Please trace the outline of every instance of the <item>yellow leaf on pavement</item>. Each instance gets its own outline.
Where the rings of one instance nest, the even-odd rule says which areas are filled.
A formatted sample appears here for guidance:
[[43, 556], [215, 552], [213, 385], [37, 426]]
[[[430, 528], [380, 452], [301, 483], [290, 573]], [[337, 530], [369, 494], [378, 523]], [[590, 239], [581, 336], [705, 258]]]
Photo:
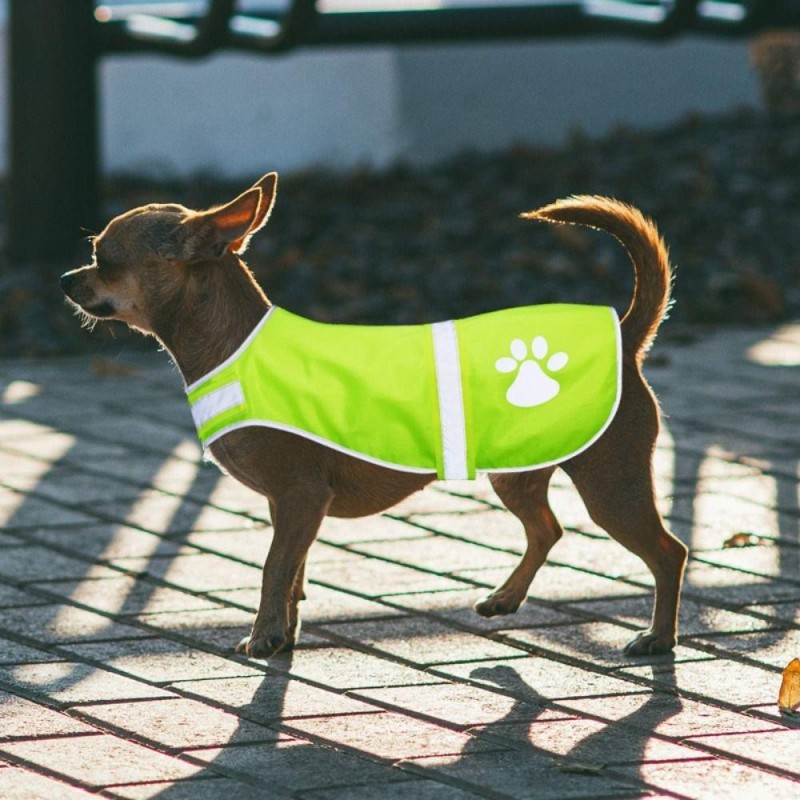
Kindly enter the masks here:
[[778, 703], [781, 713], [796, 714], [800, 713], [800, 658], [794, 658], [783, 671], [783, 678], [779, 694]]

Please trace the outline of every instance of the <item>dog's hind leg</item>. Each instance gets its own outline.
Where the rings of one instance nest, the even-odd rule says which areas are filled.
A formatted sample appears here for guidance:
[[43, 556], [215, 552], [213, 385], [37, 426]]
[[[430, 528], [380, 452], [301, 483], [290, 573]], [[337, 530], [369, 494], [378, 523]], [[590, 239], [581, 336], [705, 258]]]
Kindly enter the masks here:
[[527, 540], [527, 548], [520, 562], [506, 581], [489, 595], [475, 605], [475, 610], [480, 614], [487, 617], [515, 612], [524, 601], [535, 573], [544, 562], [550, 549], [562, 535], [562, 530], [549, 505], [547, 497], [548, 484], [555, 468], [548, 468], [532, 472], [500, 474], [494, 474], [490, 476], [493, 487], [503, 503], [523, 524]]
[[[591, 518], [617, 541], [644, 561], [655, 579], [655, 603], [650, 627], [637, 635], [625, 648], [626, 655], [640, 655], [669, 652], [676, 644], [679, 595], [688, 550], [685, 545], [666, 529], [655, 502], [651, 455], [658, 427], [655, 401], [641, 403], [641, 395], [637, 404], [622, 404], [617, 416], [607, 432], [587, 452], [561, 465], [573, 481], [585, 504]], [[642, 386], [631, 391], [639, 394]]]

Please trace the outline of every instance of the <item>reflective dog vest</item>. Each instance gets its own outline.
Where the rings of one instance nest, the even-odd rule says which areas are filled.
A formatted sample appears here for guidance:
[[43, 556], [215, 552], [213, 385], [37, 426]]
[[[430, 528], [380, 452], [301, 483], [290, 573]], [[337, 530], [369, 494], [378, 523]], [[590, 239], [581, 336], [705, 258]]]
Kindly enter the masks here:
[[515, 308], [436, 324], [400, 326], [366, 326], [314, 322], [273, 306], [231, 358], [186, 389], [199, 438], [205, 447], [230, 431], [258, 425], [293, 433], [370, 462], [408, 472], [433, 473], [444, 479], [474, 478], [478, 472], [522, 471], [562, 462], [589, 447], [609, 425], [618, 407], [621, 384], [621, 341], [618, 317], [610, 307], [555, 304]]

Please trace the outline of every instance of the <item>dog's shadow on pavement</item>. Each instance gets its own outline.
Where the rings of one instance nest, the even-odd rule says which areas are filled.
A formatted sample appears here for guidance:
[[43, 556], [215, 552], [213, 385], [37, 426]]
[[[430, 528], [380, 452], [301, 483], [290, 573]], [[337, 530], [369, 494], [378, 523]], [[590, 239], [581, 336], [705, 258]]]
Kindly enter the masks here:
[[[540, 771], [545, 779], [548, 772], [558, 771], [566, 795], [571, 781], [583, 783], [586, 779], [597, 778], [628, 781], [636, 778], [636, 768], [648, 759], [648, 747], [657, 735], [658, 727], [682, 710], [682, 703], [675, 690], [675, 685], [662, 687], [658, 691], [627, 697], [629, 701], [642, 700], [630, 712], [620, 715], [614, 708], [616, 697], [606, 697], [606, 713], [599, 707], [596, 716], [570, 709], [568, 701], [550, 701], [524, 680], [513, 667], [505, 664], [474, 669], [470, 676], [483, 684], [491, 683], [516, 700], [505, 716], [472, 732], [474, 737], [462, 753], [462, 757], [488, 750], [495, 743], [512, 744], [520, 753], [516, 756]], [[449, 770], [458, 775], [459, 763], [449, 766]], [[615, 767], [624, 771], [614, 774]]]

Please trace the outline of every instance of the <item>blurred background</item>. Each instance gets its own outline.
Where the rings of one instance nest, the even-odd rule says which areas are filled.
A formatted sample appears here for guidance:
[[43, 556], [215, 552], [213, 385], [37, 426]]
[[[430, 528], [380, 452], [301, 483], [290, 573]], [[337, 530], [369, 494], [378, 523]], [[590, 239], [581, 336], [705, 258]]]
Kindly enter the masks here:
[[[677, 264], [676, 323], [765, 322], [800, 314], [800, 126], [800, 36], [792, 31], [792, 3], [577, 2], [482, 0], [320, 0], [316, 11], [340, 22], [361, 15], [361, 27], [299, 30], [292, 41], [264, 44], [293, 11], [289, 0], [229, 0], [228, 33], [202, 54], [190, 48], [216, 2], [6, 0], [0, 4], [3, 80], [0, 170], [10, 178], [2, 213], [6, 245], [0, 280], [0, 354], [25, 355], [120, 346], [125, 332], [105, 324], [89, 336], [64, 308], [55, 278], [87, 256], [81, 240], [119, 212], [149, 201], [178, 201], [197, 208], [229, 200], [267, 170], [281, 173], [277, 207], [268, 228], [253, 242], [247, 259], [274, 302], [319, 319], [360, 322], [422, 322], [524, 303], [563, 301], [611, 303], [625, 311], [632, 289], [632, 271], [615, 243], [603, 235], [571, 229], [541, 230], [516, 214], [569, 193], [604, 193], [636, 204], [659, 223]], [[761, 17], [737, 30], [744, 16], [767, 7], [784, 9], [767, 30]], [[64, 48], [62, 67], [43, 67], [59, 49]], [[424, 21], [391, 28], [403, 13]], [[87, 148], [93, 149], [96, 174], [86, 167]]]

